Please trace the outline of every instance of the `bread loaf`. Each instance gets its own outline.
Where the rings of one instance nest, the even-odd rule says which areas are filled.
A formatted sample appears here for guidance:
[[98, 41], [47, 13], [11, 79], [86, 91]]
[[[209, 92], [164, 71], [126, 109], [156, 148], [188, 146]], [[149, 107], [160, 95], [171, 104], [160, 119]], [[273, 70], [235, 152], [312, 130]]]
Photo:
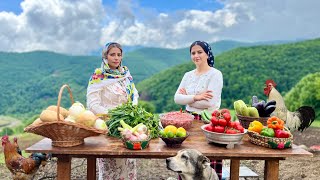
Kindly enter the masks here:
[[[69, 114], [69, 111], [62, 107], [61, 106], [59, 111], [61, 111], [58, 113], [62, 114], [65, 119]], [[52, 105], [48, 107], [47, 106], [47, 110], [51, 110], [57, 112], [57, 106], [56, 105]]]
[[[59, 120], [57, 118], [57, 112], [51, 110], [47, 110], [47, 108], [45, 111], [44, 109], [40, 115], [40, 117], [41, 121], [46, 122], [51, 122]], [[59, 114], [59, 116], [60, 120], [64, 120], [64, 119], [63, 115]]]

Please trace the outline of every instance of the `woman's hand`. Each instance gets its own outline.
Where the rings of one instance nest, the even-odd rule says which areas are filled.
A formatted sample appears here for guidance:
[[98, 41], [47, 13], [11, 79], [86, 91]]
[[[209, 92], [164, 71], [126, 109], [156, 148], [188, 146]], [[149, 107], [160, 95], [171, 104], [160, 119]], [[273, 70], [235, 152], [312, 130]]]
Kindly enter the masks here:
[[180, 90], [179, 88], [179, 93], [185, 95], [187, 95], [186, 89], [185, 88], [181, 88]]
[[213, 98], [212, 91], [211, 90], [207, 90], [207, 91], [200, 94], [194, 96], [194, 101], [199, 101], [204, 100], [208, 101]]

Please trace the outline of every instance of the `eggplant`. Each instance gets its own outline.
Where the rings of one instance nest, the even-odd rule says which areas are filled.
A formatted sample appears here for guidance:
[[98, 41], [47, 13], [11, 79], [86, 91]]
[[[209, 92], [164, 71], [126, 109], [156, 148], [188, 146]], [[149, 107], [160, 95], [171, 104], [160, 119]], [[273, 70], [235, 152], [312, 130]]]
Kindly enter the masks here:
[[266, 107], [265, 110], [266, 117], [269, 117], [272, 112], [276, 109], [276, 105], [270, 105]]
[[268, 101], [265, 105], [264, 108], [266, 108], [271, 105], [276, 105], [276, 101], [274, 100], [270, 100], [272, 101]]
[[253, 104], [253, 108], [254, 107], [258, 110], [260, 118], [261, 117], [265, 117], [266, 116], [265, 111], [265, 107], [264, 109], [265, 103], [265, 101], [263, 100], [257, 103]]

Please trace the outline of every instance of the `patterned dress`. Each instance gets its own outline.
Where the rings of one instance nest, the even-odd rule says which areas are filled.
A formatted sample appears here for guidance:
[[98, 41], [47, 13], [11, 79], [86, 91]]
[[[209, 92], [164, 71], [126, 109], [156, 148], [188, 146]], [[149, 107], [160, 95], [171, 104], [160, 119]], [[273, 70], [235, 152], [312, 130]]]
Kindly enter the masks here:
[[[96, 114], [106, 114], [108, 110], [114, 108], [119, 105], [128, 101], [128, 97], [126, 90], [125, 80], [121, 80], [109, 85], [102, 88], [102, 90], [92, 92], [87, 94], [87, 106], [90, 110]], [[137, 180], [136, 164], [136, 159], [120, 158], [98, 158], [99, 180]], [[135, 98], [132, 102], [137, 103], [138, 95], [137, 89], [134, 89]]]

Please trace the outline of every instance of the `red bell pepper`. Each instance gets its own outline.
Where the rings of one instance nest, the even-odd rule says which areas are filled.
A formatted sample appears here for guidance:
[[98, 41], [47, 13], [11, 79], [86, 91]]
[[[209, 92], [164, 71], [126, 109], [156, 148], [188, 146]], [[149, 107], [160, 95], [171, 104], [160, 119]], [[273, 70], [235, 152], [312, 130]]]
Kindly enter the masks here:
[[289, 138], [290, 137], [290, 133], [286, 131], [278, 129], [276, 129], [275, 132], [275, 137], [280, 138]]

